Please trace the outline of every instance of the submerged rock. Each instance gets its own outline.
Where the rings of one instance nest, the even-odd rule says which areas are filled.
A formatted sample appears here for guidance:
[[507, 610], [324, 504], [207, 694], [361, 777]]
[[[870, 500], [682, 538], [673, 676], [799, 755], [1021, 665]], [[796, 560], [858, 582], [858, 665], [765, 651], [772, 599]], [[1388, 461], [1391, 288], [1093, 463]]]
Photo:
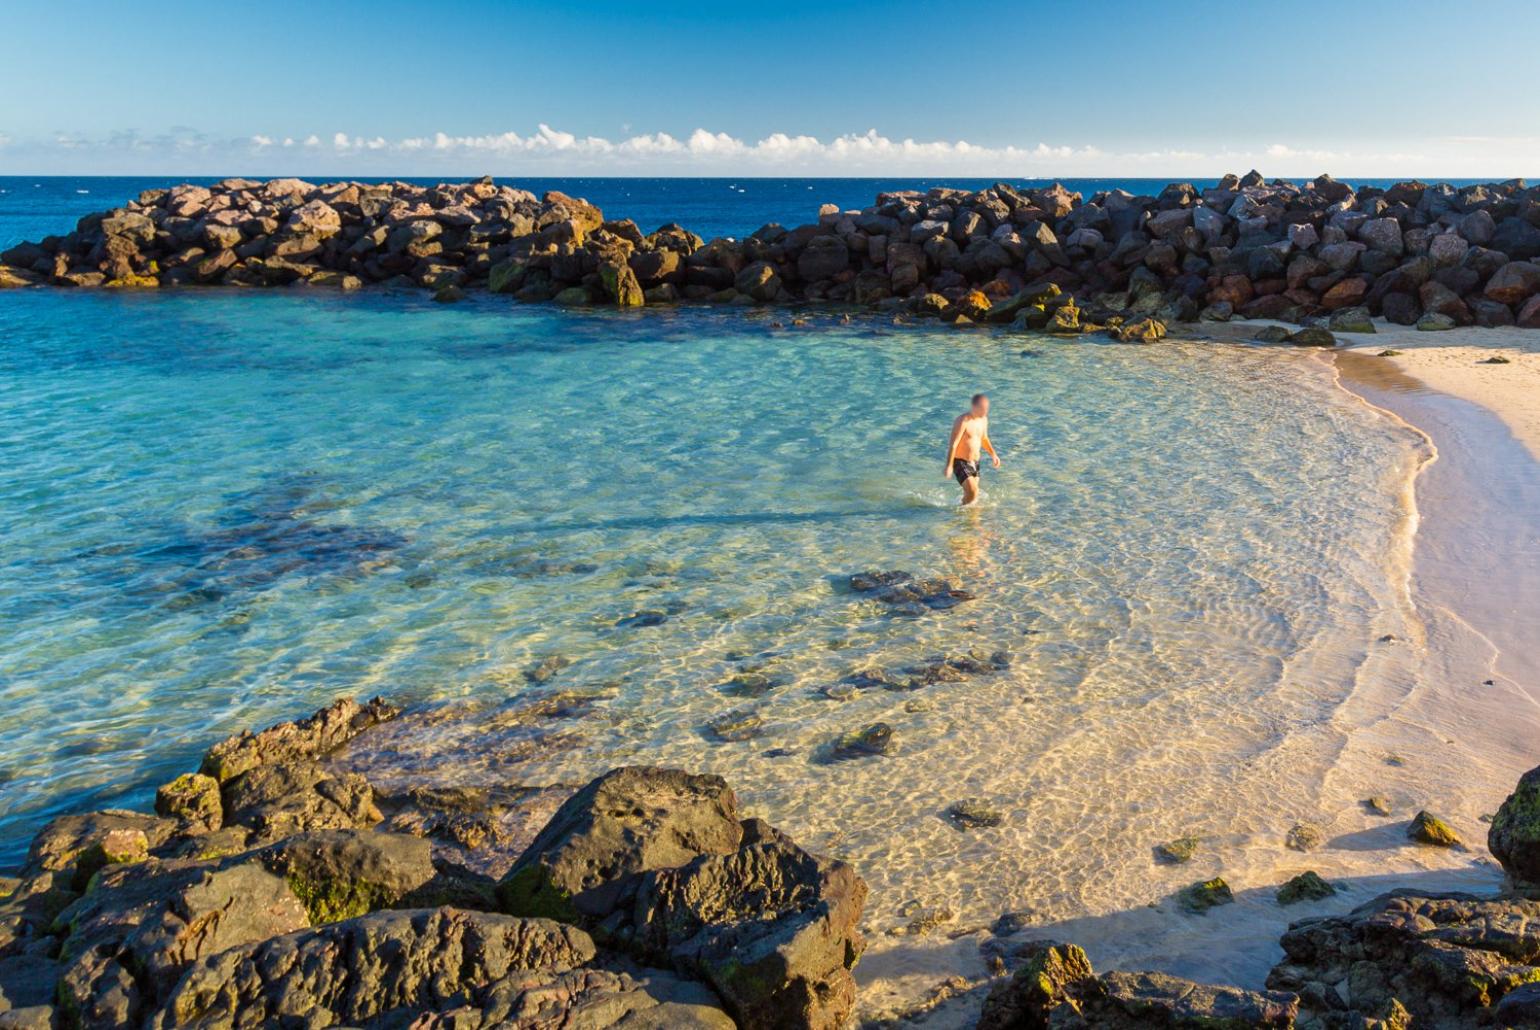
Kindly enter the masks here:
[[888, 756], [897, 752], [897, 744], [893, 728], [886, 723], [880, 722], [870, 725], [860, 730], [847, 733], [835, 739], [831, 745], [831, 756], [836, 759], [849, 759], [874, 756]]
[[1155, 846], [1154, 851], [1157, 861], [1169, 864], [1181, 864], [1190, 861], [1196, 854], [1200, 845], [1200, 839], [1194, 836], [1184, 836]]
[[1004, 823], [1004, 815], [1000, 810], [982, 799], [970, 798], [953, 803], [947, 810], [948, 817], [961, 828], [965, 829], [998, 827]]
[[739, 710], [723, 713], [708, 721], [707, 729], [716, 739], [726, 742], [738, 742], [752, 739], [762, 733], [764, 721], [763, 717], [759, 712], [751, 710]]
[[973, 598], [973, 594], [953, 586], [948, 580], [936, 578], [918, 578], [906, 571], [894, 570], [859, 573], [851, 576], [849, 582], [851, 589], [890, 607], [896, 614], [917, 615], [933, 610], [946, 610]]

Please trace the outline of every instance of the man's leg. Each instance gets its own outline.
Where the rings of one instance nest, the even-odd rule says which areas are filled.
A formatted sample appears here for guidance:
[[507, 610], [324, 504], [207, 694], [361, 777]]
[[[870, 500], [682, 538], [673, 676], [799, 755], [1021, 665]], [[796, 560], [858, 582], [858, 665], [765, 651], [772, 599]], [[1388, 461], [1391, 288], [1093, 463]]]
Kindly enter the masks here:
[[962, 505], [966, 506], [974, 503], [977, 499], [979, 491], [979, 478], [976, 476], [971, 476], [964, 480], [962, 484], [963, 494]]

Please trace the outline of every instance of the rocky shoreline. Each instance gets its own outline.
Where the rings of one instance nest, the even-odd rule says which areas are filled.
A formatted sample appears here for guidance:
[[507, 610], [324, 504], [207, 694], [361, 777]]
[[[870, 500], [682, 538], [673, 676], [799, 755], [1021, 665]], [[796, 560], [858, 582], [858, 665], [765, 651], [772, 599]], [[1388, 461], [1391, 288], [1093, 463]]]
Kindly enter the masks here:
[[[732, 789], [719, 777], [648, 767], [616, 768], [566, 796], [538, 833], [512, 841], [485, 828], [533, 788], [512, 784], [383, 792], [328, 757], [400, 716], [392, 704], [343, 699], [305, 719], [229, 738], [208, 750], [200, 768], [159, 788], [154, 815], [120, 810], [62, 816], [37, 833], [18, 877], [0, 879], [0, 1028], [233, 1026], [745, 1028], [837, 1028], [853, 1019], [867, 886], [851, 865], [811, 854], [761, 819], [741, 818]], [[1291, 924], [1265, 992], [1198, 984], [1156, 972], [1097, 974], [1076, 945], [1040, 940], [1029, 925], [1005, 915], [980, 941], [994, 978], [940, 985], [932, 1004], [963, 991], [986, 990], [980, 1028], [1091, 1027], [1233, 1027], [1372, 1028], [1540, 1025], [1540, 768], [1525, 776], [1493, 818], [1487, 844], [1508, 875], [1508, 890], [1492, 897], [1391, 891], [1344, 914], [1311, 917]], [[1278, 904], [1332, 896], [1333, 886], [1307, 872], [1280, 886]], [[1430, 847], [1458, 844], [1438, 819], [1421, 812], [1407, 833]], [[1230, 901], [1229, 885], [1216, 879], [1183, 892], [1194, 912]], [[470, 856], [506, 872], [494, 879], [460, 860]], [[1289, 835], [1308, 851], [1309, 826]]]
[[[1519, 180], [1460, 187], [1414, 181], [1358, 189], [1325, 176], [1299, 185], [1252, 172], [1203, 190], [1175, 182], [1153, 197], [1112, 190], [1086, 198], [1061, 186], [1020, 190], [1003, 183], [978, 191], [887, 192], [859, 212], [824, 205], [816, 222], [790, 229], [768, 224], [744, 239], [703, 239], [675, 223], [645, 234], [632, 220], [608, 220], [594, 204], [559, 193], [534, 194], [486, 180], [436, 186], [242, 179], [148, 191], [121, 207], [80, 219], [73, 232], [15, 246], [0, 254], [0, 285], [123, 288], [302, 285], [347, 289], [373, 285], [427, 289], [446, 302], [479, 288], [523, 301], [630, 308], [688, 302], [739, 305], [839, 304], [967, 324], [989, 323], [1066, 333], [1105, 331], [1132, 342], [1159, 339], [1171, 323], [1260, 317], [1372, 333], [1371, 316], [1431, 330], [1467, 325], [1540, 327], [1540, 190]], [[1290, 342], [1330, 346], [1319, 334]]]

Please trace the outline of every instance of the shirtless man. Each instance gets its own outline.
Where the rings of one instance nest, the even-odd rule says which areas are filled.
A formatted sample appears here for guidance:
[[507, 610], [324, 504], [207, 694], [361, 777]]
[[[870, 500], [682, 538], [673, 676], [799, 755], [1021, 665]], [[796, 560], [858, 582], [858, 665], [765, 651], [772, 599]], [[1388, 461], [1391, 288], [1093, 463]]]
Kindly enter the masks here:
[[989, 453], [994, 468], [1000, 468], [1001, 461], [988, 437], [988, 422], [989, 400], [984, 393], [973, 395], [970, 409], [955, 419], [952, 427], [944, 477], [955, 477], [963, 490], [962, 506], [967, 506], [975, 502], [978, 496], [981, 451]]

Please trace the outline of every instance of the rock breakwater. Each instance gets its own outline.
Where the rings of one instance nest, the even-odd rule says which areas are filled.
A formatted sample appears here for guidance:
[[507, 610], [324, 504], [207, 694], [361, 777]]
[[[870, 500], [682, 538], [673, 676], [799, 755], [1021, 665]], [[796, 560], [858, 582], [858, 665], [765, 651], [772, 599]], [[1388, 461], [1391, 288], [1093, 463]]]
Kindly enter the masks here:
[[1540, 327], [1540, 191], [1519, 180], [1459, 187], [1415, 181], [1359, 189], [1325, 176], [1300, 184], [1250, 173], [1205, 189], [1174, 182], [1152, 197], [1113, 190], [1086, 197], [1059, 187], [884, 192], [861, 211], [824, 205], [815, 222], [791, 228], [770, 223], [744, 238], [704, 239], [674, 223], [649, 232], [562, 193], [534, 194], [490, 180], [440, 185], [242, 179], [148, 191], [121, 207], [85, 217], [68, 233], [14, 246], [0, 255], [0, 286], [151, 287], [304, 285], [349, 289], [374, 284], [428, 289], [446, 301], [476, 287], [529, 302], [636, 307], [685, 301], [743, 305], [829, 303], [1067, 333], [1105, 329], [1130, 342], [1159, 339], [1168, 323], [1235, 318], [1324, 319], [1343, 331], [1363, 331], [1371, 314], [1402, 324]]

